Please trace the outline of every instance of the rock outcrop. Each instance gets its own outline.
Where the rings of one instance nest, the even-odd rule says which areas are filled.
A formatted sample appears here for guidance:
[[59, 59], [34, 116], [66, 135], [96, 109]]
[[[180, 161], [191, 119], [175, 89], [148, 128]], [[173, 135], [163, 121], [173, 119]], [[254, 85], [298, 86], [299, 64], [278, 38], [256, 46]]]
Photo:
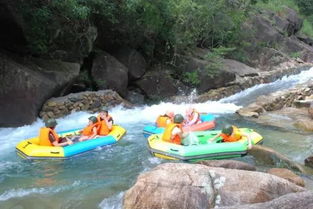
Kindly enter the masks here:
[[302, 178], [291, 171], [287, 169], [283, 168], [272, 168], [267, 171], [268, 173], [285, 179], [289, 181], [298, 185], [299, 186], [303, 187], [305, 186], [304, 181]]
[[5, 54], [0, 53], [0, 58], [0, 107], [1, 105], [0, 114], [0, 127], [17, 126], [28, 124], [36, 120], [41, 107], [46, 100], [55, 95], [69, 82], [79, 75], [79, 64], [33, 58], [22, 58], [14, 56], [9, 56], [14, 58], [10, 58]]
[[131, 107], [131, 104], [126, 101], [122, 98], [115, 92], [111, 90], [102, 90], [94, 92], [88, 91], [78, 93], [73, 93], [63, 97], [53, 98], [46, 101], [40, 113], [40, 117], [44, 119], [52, 118], [56, 118], [64, 116], [74, 112], [81, 111], [98, 112], [103, 106], [108, 107], [112, 107], [118, 105], [123, 105], [126, 107]]
[[237, 206], [239, 205], [266, 202], [290, 193], [306, 191], [302, 188], [286, 180], [269, 174], [251, 171], [208, 167], [203, 165], [193, 164], [166, 163], [158, 166], [151, 171], [144, 173], [139, 176], [135, 185], [124, 194], [123, 209], [173, 209], [177, 208], [186, 209], [188, 208], [201, 209], [228, 206]]
[[96, 83], [99, 90], [110, 89], [117, 91], [120, 95], [124, 97], [127, 95], [128, 77], [128, 69], [115, 58], [109, 54], [103, 51], [99, 51], [95, 53], [92, 67], [91, 72], [92, 77], [95, 82]]
[[230, 169], [235, 169], [244, 170], [255, 171], [256, 169], [256, 167], [246, 163], [240, 161], [234, 160], [204, 160], [206, 161], [202, 161], [198, 162], [198, 164], [207, 165], [205, 166], [214, 167], [220, 167]]

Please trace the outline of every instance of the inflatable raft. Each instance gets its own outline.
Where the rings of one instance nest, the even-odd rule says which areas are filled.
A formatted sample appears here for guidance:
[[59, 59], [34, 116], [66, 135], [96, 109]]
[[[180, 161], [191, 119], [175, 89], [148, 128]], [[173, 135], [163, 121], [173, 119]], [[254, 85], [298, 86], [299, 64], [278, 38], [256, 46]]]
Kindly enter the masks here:
[[[66, 147], [43, 146], [38, 145], [39, 143], [39, 138], [37, 137], [32, 138], [28, 139], [22, 141], [16, 146], [17, 154], [24, 158], [31, 159], [55, 158], [66, 158], [85, 152], [95, 149], [98, 147], [100, 147], [117, 143], [122, 137], [126, 132], [126, 130], [120, 126], [114, 125], [111, 132], [106, 136], [93, 139], [81, 142], [77, 142], [71, 145], [65, 146]], [[73, 129], [75, 130], [70, 130], [57, 133], [62, 137], [70, 135], [76, 135], [77, 130], [78, 131], [82, 129]]]
[[[219, 131], [205, 131], [201, 132], [193, 132], [187, 137], [183, 141], [183, 145], [179, 145], [167, 142], [161, 140], [163, 134], [156, 134], [152, 135], [147, 139], [150, 152], [155, 156], [160, 158], [173, 160], [196, 161], [208, 159], [217, 159], [239, 157], [245, 155], [247, 152], [248, 142], [247, 138], [244, 137], [240, 140], [236, 142], [222, 142], [220, 137], [216, 139], [216, 141], [207, 143], [207, 141], [215, 136], [221, 132]], [[240, 128], [240, 132], [241, 131], [250, 136], [253, 144], [262, 144], [263, 137], [253, 130], [246, 128]]]
[[[215, 128], [215, 119], [214, 115], [210, 114], [202, 114], [200, 115], [202, 123], [196, 124], [191, 126], [187, 126], [183, 127], [184, 132], [198, 131], [202, 131], [209, 130]], [[146, 138], [153, 134], [158, 134], [163, 133], [165, 128], [161, 127], [158, 127], [154, 125], [149, 125], [151, 126], [146, 126], [143, 131], [143, 133]]]

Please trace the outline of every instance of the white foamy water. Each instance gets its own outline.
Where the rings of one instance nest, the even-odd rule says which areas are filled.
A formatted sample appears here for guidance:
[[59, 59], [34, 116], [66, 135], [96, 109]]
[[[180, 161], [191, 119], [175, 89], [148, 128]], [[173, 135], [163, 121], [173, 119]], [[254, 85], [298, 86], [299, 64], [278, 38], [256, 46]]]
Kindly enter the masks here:
[[308, 70], [302, 72], [296, 75], [284, 76], [283, 78], [271, 83], [264, 84], [260, 84], [247, 89], [229, 97], [221, 99], [220, 102], [232, 103], [239, 104], [248, 104], [252, 102], [259, 96], [265, 94], [269, 94], [276, 91], [281, 90], [283, 90], [291, 88], [297, 85], [298, 84], [302, 84], [309, 81], [309, 80], [313, 79], [313, 67]]
[[104, 199], [99, 205], [98, 207], [101, 209], [121, 209], [122, 207], [122, 200], [124, 193], [125, 192], [122, 192], [118, 194], [109, 198]]

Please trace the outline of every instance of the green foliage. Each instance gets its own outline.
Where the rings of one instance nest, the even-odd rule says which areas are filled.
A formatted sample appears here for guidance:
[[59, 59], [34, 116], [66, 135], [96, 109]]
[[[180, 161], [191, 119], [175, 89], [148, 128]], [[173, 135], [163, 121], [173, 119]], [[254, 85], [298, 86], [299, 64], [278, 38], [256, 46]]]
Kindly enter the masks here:
[[[304, 18], [303, 27], [301, 28], [301, 32], [306, 35], [312, 38], [313, 38], [313, 16], [311, 16], [307, 19], [305, 19]], [[312, 21], [307, 20], [310, 19], [312, 19]]]
[[296, 2], [299, 8], [301, 13], [307, 16], [308, 16], [312, 15], [313, 11], [313, 1], [311, 0], [296, 0]]
[[194, 87], [195, 87], [200, 84], [200, 78], [199, 80], [198, 70], [200, 69], [196, 70], [192, 72], [187, 72], [183, 74], [183, 81], [187, 83], [189, 83]]
[[290, 56], [292, 58], [297, 58], [301, 56], [301, 52], [293, 52], [295, 53], [291, 53]]

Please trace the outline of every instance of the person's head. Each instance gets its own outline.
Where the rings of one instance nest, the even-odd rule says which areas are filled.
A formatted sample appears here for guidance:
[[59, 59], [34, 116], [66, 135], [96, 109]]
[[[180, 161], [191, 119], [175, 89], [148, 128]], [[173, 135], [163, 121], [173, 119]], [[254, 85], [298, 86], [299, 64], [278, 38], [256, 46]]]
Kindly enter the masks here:
[[233, 126], [229, 125], [225, 125], [222, 130], [222, 133], [229, 136], [233, 133]]
[[101, 109], [99, 113], [100, 117], [103, 118], [108, 116], [108, 110], [104, 107], [102, 108]]
[[174, 117], [174, 123], [178, 123], [179, 124], [183, 122], [184, 121], [184, 117], [180, 114], [176, 114]]
[[53, 118], [45, 120], [45, 126], [49, 128], [55, 128], [55, 127], [57, 124], [56, 120]]
[[88, 118], [89, 122], [89, 124], [94, 124], [98, 122], [97, 118], [94, 116], [92, 116]]
[[172, 111], [168, 111], [170, 110], [166, 111], [165, 115], [166, 115], [171, 118], [175, 117], [174, 116], [174, 112]]

